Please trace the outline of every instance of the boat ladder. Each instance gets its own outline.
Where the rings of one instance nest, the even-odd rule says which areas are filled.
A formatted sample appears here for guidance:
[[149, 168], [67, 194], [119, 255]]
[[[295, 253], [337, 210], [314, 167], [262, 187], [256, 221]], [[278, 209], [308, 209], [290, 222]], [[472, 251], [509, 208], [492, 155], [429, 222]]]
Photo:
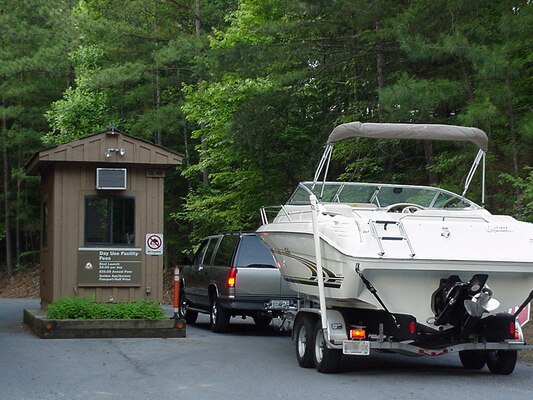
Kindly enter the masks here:
[[[372, 234], [376, 239], [380, 250], [378, 253], [379, 257], [385, 255], [385, 253], [382, 241], [405, 241], [408, 246], [410, 251], [409, 255], [411, 258], [415, 256], [414, 250], [410, 240], [404, 227], [402, 221], [378, 220], [370, 220], [369, 222], [370, 230]], [[399, 235], [393, 236], [380, 236], [376, 227], [376, 225], [383, 225], [385, 230], [387, 229], [387, 225], [395, 225], [398, 227]]]

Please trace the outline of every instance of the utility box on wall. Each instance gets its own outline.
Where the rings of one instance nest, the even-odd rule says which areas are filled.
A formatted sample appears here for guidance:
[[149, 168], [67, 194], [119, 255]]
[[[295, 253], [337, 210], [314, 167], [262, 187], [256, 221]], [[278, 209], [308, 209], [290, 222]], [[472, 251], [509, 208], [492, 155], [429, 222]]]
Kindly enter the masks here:
[[99, 301], [130, 301], [148, 299], [161, 302], [163, 293], [163, 230], [164, 222], [163, 207], [165, 170], [181, 164], [183, 158], [180, 154], [111, 128], [109, 130], [38, 152], [29, 161], [26, 167], [28, 175], [41, 175], [41, 269], [40, 292], [43, 307], [62, 296], [82, 296], [93, 297]]

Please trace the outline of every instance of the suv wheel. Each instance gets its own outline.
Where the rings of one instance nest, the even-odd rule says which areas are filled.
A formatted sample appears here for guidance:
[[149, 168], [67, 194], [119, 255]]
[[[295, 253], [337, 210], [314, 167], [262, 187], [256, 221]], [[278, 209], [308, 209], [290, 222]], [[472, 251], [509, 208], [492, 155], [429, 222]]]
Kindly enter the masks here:
[[230, 315], [227, 310], [220, 306], [219, 299], [215, 295], [211, 303], [210, 325], [212, 332], [217, 333], [221, 333], [226, 331], [229, 325]]
[[179, 307], [178, 312], [179, 310], [179, 316], [185, 320], [187, 324], [192, 324], [196, 322], [198, 316], [198, 312], [190, 310], [187, 307], [189, 303], [186, 297], [186, 295], [185, 290], [182, 290], [181, 293]]

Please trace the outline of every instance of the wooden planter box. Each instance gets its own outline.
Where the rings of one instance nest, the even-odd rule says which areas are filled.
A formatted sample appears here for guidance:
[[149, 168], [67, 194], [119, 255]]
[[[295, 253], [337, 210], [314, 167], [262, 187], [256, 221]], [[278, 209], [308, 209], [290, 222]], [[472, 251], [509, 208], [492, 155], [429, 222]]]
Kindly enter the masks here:
[[181, 319], [149, 320], [118, 320], [114, 319], [102, 320], [79, 320], [73, 319], [61, 320], [47, 319], [45, 311], [39, 309], [35, 310], [24, 309], [23, 322], [40, 338], [47, 339], [88, 338], [185, 338], [186, 334], [185, 321]]

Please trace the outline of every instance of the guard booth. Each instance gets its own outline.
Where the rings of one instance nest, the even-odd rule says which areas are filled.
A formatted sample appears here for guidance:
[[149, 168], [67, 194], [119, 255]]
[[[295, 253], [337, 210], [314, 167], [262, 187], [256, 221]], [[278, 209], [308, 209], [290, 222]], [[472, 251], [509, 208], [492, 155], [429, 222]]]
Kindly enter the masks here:
[[38, 152], [30, 160], [26, 166], [27, 175], [41, 175], [41, 264], [40, 287], [41, 305], [44, 309], [49, 303], [63, 296], [81, 296], [92, 297], [99, 301], [132, 301], [146, 299], [162, 302], [163, 290], [163, 274], [164, 178], [167, 170], [182, 163], [182, 155], [112, 128], [101, 132]]

